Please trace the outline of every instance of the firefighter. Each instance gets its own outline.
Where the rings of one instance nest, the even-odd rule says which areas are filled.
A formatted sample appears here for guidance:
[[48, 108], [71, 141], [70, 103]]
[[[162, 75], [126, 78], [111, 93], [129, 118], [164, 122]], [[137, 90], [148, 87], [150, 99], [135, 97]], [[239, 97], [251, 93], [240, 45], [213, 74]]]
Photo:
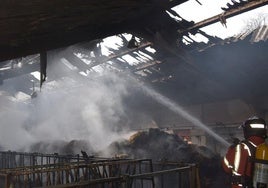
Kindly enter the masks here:
[[225, 156], [222, 162], [223, 169], [226, 173], [230, 174], [231, 178], [231, 188], [252, 188], [253, 170], [253, 161], [255, 157], [256, 147], [261, 144], [265, 142], [267, 128], [265, 120], [257, 117], [253, 117], [244, 122], [242, 126], [245, 139], [236, 144], [229, 147]]

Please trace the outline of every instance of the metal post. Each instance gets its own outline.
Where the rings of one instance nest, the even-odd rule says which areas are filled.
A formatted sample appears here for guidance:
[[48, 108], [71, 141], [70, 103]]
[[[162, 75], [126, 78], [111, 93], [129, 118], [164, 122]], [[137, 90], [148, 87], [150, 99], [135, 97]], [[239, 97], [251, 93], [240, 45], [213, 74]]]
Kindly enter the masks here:
[[5, 188], [10, 188], [10, 184], [11, 174], [7, 174], [5, 178]]

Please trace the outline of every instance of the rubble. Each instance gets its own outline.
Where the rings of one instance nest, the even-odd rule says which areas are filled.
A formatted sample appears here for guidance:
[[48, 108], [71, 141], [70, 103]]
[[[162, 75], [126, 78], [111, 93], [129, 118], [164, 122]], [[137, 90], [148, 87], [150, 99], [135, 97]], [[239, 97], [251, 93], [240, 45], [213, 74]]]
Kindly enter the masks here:
[[184, 141], [177, 135], [168, 133], [159, 129], [150, 129], [147, 131], [140, 131], [135, 134], [128, 140], [113, 143], [109, 146], [109, 150], [114, 152], [114, 156], [121, 154], [127, 155], [130, 158], [149, 158], [156, 162], [159, 161], [174, 161], [184, 163], [191, 163], [198, 164], [200, 171], [200, 176], [202, 187], [212, 187], [223, 188], [227, 186], [226, 181], [227, 178], [223, 171], [221, 167], [221, 157], [217, 154], [212, 151], [208, 148], [204, 146], [200, 146], [189, 144]]

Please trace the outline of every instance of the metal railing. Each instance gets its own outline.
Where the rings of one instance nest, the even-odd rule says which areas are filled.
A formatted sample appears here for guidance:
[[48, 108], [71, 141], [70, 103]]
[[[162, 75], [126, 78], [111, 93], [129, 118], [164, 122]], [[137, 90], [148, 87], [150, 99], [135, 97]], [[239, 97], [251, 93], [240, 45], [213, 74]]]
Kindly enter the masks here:
[[21, 152], [7, 151], [0, 151], [0, 169], [14, 168], [21, 167], [39, 165], [51, 164], [62, 163], [77, 162], [84, 161], [84, 157], [77, 155], [60, 155], [56, 153], [52, 154], [32, 153]]
[[[20, 153], [13, 153], [9, 161], [7, 156], [0, 152], [0, 161], [7, 166], [15, 166], [12, 168], [4, 168], [0, 169], [0, 188], [39, 188], [43, 187], [52, 188], [131, 188], [170, 188], [174, 187], [179, 188], [200, 188], [199, 182], [198, 167], [193, 164], [188, 164], [164, 162], [155, 163], [153, 164], [151, 159], [115, 159], [91, 158], [88, 160], [80, 156], [62, 156], [51, 154], [53, 155], [34, 154], [35, 158], [31, 158], [33, 154], [23, 153], [24, 159], [28, 159], [21, 165], [13, 163], [15, 154], [23, 155]], [[34, 164], [29, 166], [25, 165], [29, 160], [26, 156], [30, 156], [31, 160], [36, 161], [28, 164]], [[42, 158], [45, 159], [42, 165]], [[4, 155], [5, 159], [1, 159]]]

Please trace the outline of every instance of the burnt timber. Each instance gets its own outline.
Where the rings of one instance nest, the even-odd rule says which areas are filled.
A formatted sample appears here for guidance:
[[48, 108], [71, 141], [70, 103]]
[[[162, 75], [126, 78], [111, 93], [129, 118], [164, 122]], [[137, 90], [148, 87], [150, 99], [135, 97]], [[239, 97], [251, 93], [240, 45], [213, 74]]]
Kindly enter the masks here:
[[[197, 104], [202, 103], [242, 97], [247, 101], [259, 104], [260, 98], [266, 96], [267, 89], [265, 72], [267, 68], [265, 63], [267, 47], [265, 40], [252, 44], [249, 36], [245, 39], [234, 38], [229, 41], [223, 41], [218, 38], [208, 36], [209, 44], [199, 43], [194, 43], [188, 46], [176, 43], [181, 31], [194, 31], [212, 22], [219, 21], [219, 15], [197, 23], [184, 20], [178, 22], [169, 17], [166, 10], [178, 17], [171, 8], [182, 3], [187, 0], [176, 0], [170, 1], [166, 0], [130, 1], [83, 1], [58, 0], [53, 2], [49, 2], [42, 0], [35, 1], [23, 0], [3, 1], [0, 8], [0, 26], [1, 30], [0, 39], [0, 65], [6, 65], [4, 61], [67, 46], [78, 43], [87, 49], [91, 50], [91, 43], [105, 37], [126, 32], [145, 38], [145, 41], [158, 51], [157, 55], [153, 54], [155, 60], [135, 67], [129, 67], [117, 59], [125, 54], [133, 54], [135, 49], [123, 49], [113, 52], [113, 56], [105, 57], [100, 61], [94, 62], [93, 67], [111, 59], [123, 70], [127, 69], [134, 73], [148, 70], [154, 73], [142, 78], [139, 74], [139, 79], [153, 84], [155, 88], [162, 90], [164, 94], [177, 100], [182, 104]], [[38, 64], [30, 64], [19, 69], [3, 70], [0, 75], [0, 82], [20, 75], [39, 70]], [[235, 15], [253, 8], [266, 5], [268, 0], [254, 0], [235, 8], [224, 10], [225, 19], [231, 13]], [[92, 68], [85, 64], [71, 53], [72, 48], [68, 48], [63, 55], [67, 52], [69, 60], [83, 71]], [[233, 74], [232, 80], [228, 78], [226, 72]], [[23, 64], [29, 62], [27, 57], [22, 60]], [[34, 61], [38, 62], [39, 58], [36, 54]], [[263, 108], [267, 109], [268, 104], [262, 104]], [[59, 53], [60, 49], [48, 53]], [[144, 50], [142, 44], [137, 50]], [[199, 29], [199, 33], [204, 34]], [[250, 74], [254, 70], [258, 70]]]
[[250, 1], [244, 5], [224, 11], [222, 15], [217, 15], [201, 22], [197, 23], [189, 22], [185, 20], [179, 23], [172, 20], [166, 13], [166, 9], [172, 13], [171, 8], [188, 0], [175, 0], [171, 1], [165, 0], [140, 0], [136, 1], [128, 0], [123, 1], [121, 0], [111, 1], [103, 0], [85, 1], [79, 0], [74, 2], [70, 0], [47, 1], [43, 0], [32, 1], [28, 0], [16, 0], [8, 1], [6, 0], [1, 3], [0, 12], [0, 26], [1, 30], [0, 39], [0, 61], [12, 59], [42, 52], [67, 46], [81, 42], [90, 41], [125, 32], [133, 33], [144, 37], [151, 42], [155, 42], [155, 35], [160, 33], [168, 43], [173, 42], [181, 31], [195, 30], [213, 23], [220, 21], [220, 16], [224, 17], [225, 19], [255, 8], [266, 5], [268, 0], [258, 0]]
[[117, 0], [113, 1], [101, 0], [93, 0], [89, 1], [79, 0], [75, 1], [67, 0], [58, 0], [54, 1], [38, 0], [34, 1], [26, 0], [18, 0], [6, 1], [1, 2], [0, 13], [0, 26], [1, 30], [0, 39], [0, 61], [20, 57], [70, 45], [84, 41], [89, 41], [102, 38], [123, 32], [139, 30], [146, 25], [150, 25], [153, 20], [158, 20], [158, 15], [162, 15], [168, 9], [186, 1], [187, 0], [176, 0], [172, 1], [164, 0]]

